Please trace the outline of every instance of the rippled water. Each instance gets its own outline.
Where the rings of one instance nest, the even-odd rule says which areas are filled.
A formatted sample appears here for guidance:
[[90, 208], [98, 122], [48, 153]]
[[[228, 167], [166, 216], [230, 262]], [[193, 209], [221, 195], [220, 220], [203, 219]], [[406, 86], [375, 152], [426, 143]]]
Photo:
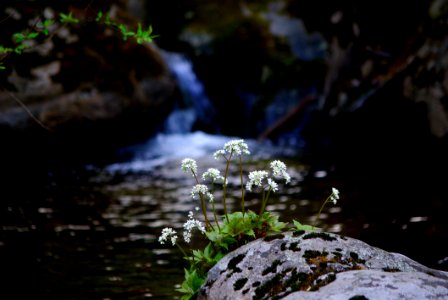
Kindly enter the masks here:
[[[44, 191], [30, 201], [9, 202], [1, 209], [1, 226], [0, 251], [2, 259], [2, 272], [17, 294], [34, 295], [48, 299], [169, 299], [179, 297], [173, 290], [183, 279], [183, 262], [177, 249], [156, 242], [161, 229], [166, 226], [181, 228], [189, 212], [198, 205], [189, 197], [193, 179], [180, 171], [180, 160], [187, 156], [197, 158], [200, 170], [223, 166], [210, 157], [211, 153], [222, 146], [229, 138], [196, 133], [187, 135], [160, 135], [144, 144], [125, 150], [134, 153], [134, 158], [128, 161], [119, 162], [103, 167], [90, 166], [74, 171], [64, 178], [49, 176]], [[430, 216], [417, 214], [405, 220], [387, 219], [383, 225], [380, 221], [375, 223], [355, 202], [359, 197], [354, 190], [331, 177], [331, 170], [314, 170], [294, 160], [286, 159], [293, 180], [289, 186], [280, 189], [268, 206], [268, 210], [278, 212], [284, 221], [291, 221], [294, 217], [304, 223], [313, 223], [316, 211], [333, 186], [340, 188], [342, 199], [337, 206], [327, 207], [321, 217], [326, 230], [345, 234], [356, 237], [365, 237], [368, 242], [378, 245], [389, 245], [391, 250], [400, 250], [393, 242], [393, 234], [410, 235], [431, 229], [438, 234], [430, 236], [429, 241], [435, 240], [445, 228]], [[261, 161], [248, 163], [248, 169], [267, 168], [267, 159], [293, 154], [284, 149], [249, 141], [250, 148]], [[248, 195], [246, 205], [255, 210], [258, 204], [257, 195]], [[432, 263], [444, 259], [443, 249], [432, 256]], [[229, 185], [238, 185], [238, 176], [231, 176]], [[408, 251], [414, 253], [424, 256], [429, 252]], [[233, 196], [238, 197], [240, 191], [236, 188]], [[230, 207], [238, 205], [238, 201], [230, 202]], [[384, 238], [376, 241], [383, 234]]]

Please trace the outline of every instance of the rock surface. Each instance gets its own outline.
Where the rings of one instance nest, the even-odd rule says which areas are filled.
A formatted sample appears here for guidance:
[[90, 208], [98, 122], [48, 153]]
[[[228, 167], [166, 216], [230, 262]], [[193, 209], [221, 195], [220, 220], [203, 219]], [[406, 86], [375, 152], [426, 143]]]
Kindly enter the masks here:
[[401, 254], [387, 252], [358, 240], [329, 233], [317, 232], [297, 232], [277, 235], [254, 241], [230, 253], [211, 269], [206, 280], [199, 293], [198, 299], [371, 299], [448, 299], [448, 273], [426, 267]]

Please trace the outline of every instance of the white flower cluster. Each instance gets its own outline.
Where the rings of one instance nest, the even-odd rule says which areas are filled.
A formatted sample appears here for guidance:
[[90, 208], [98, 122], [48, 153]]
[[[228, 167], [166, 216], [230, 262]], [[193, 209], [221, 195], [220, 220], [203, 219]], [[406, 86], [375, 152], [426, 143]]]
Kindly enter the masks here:
[[186, 243], [190, 243], [193, 229], [197, 228], [203, 235], [206, 231], [205, 227], [203, 225], [200, 221], [193, 218], [193, 213], [194, 212], [190, 211], [188, 216], [189, 218], [183, 225], [184, 230], [183, 235], [184, 239]]
[[213, 183], [217, 182], [222, 183], [224, 182], [224, 177], [220, 175], [220, 171], [218, 169], [214, 168], [210, 168], [205, 172], [203, 173], [202, 178], [203, 180], [207, 180], [209, 178]]
[[192, 188], [191, 195], [193, 199], [197, 199], [197, 195], [198, 196], [202, 195], [209, 199], [209, 202], [213, 202], [214, 201], [214, 197], [213, 196], [209, 191], [207, 186], [202, 184], [197, 184]]
[[188, 158], [184, 158], [186, 159], [183, 159], [181, 164], [181, 168], [183, 172], [187, 173], [191, 172], [194, 177], [194, 174], [197, 174], [197, 164], [195, 160]]
[[332, 194], [330, 196], [330, 201], [334, 204], [336, 204], [339, 199], [339, 190], [333, 187], [332, 190]]
[[253, 171], [249, 173], [249, 180], [246, 184], [246, 188], [248, 191], [252, 191], [252, 186], [257, 186], [261, 187], [263, 179], [267, 177], [268, 176], [268, 172], [263, 170], [261, 171]]
[[162, 230], [162, 233], [158, 240], [161, 244], [165, 244], [169, 239], [174, 247], [175, 243], [176, 245], [177, 237], [177, 233], [171, 228], [170, 228], [167, 227]]
[[270, 162], [270, 166], [273, 172], [273, 175], [276, 177], [284, 178], [287, 184], [288, 183], [289, 183], [291, 178], [290, 177], [286, 170], [286, 165], [282, 162], [278, 160], [277, 160]]
[[226, 157], [226, 154], [230, 154], [240, 156], [244, 154], [245, 155], [250, 155], [250, 151], [248, 149], [248, 145], [244, 142], [243, 138], [239, 140], [232, 140], [224, 144], [224, 145], [223, 149], [219, 150], [216, 151], [213, 155], [216, 160], [217, 160], [222, 157]]
[[[267, 190], [271, 190], [275, 193], [278, 189], [278, 185], [273, 179], [269, 178], [268, 179], [269, 173], [263, 170], [261, 171], [254, 171], [249, 173], [249, 180], [246, 184], [246, 189], [251, 192], [253, 186], [263, 187], [263, 179], [267, 178], [267, 184], [265, 188]], [[286, 183], [289, 183], [291, 178], [289, 174], [287, 173], [286, 169], [286, 165], [282, 162], [278, 160], [270, 162], [270, 166], [272, 170], [272, 175], [276, 177], [285, 179]]]

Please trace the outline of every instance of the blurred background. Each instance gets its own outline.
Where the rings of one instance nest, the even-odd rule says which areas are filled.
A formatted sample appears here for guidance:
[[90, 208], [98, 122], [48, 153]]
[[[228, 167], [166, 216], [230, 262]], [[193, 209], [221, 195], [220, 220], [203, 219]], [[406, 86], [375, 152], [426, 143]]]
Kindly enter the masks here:
[[[209, 156], [231, 138], [245, 138], [253, 155], [246, 169], [263, 168], [269, 159], [284, 159], [292, 176], [291, 184], [282, 188], [267, 208], [288, 222], [294, 219], [311, 225], [315, 220], [322, 229], [357, 238], [388, 251], [401, 253], [432, 268], [448, 270], [447, 174], [448, 126], [448, 0], [347, 1], [264, 0], [260, 1], [228, 0], [217, 3], [201, 0], [2, 1], [0, 8], [0, 171], [2, 175], [0, 194], [0, 270], [5, 294], [12, 293], [14, 299], [32, 296], [48, 299], [172, 299], [180, 296], [173, 290], [183, 280], [182, 257], [178, 250], [157, 244], [157, 237], [165, 225], [180, 229], [188, 214], [196, 205], [189, 197], [193, 180], [180, 171], [180, 161], [187, 156], [198, 160], [199, 170], [222, 166]], [[131, 30], [152, 25], [155, 42], [139, 44], [133, 39], [124, 40], [120, 29], [97, 19], [99, 11]], [[339, 189], [342, 197], [336, 206], [326, 208], [319, 221], [314, 217], [333, 186]], [[13, 34], [39, 32], [38, 36], [19, 43]], [[61, 24], [60, 13], [73, 15], [80, 22]], [[42, 34], [42, 22], [51, 18], [48, 35]], [[259, 203], [255, 194], [248, 201], [249, 208], [256, 209]], [[27, 48], [13, 52], [19, 44]], [[236, 193], [234, 209], [238, 209]]]

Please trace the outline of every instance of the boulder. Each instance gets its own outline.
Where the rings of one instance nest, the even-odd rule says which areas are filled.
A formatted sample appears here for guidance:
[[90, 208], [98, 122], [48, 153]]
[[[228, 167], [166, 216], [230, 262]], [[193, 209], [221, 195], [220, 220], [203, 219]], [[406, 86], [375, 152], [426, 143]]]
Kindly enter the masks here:
[[355, 239], [331, 233], [298, 231], [298, 232], [281, 234], [260, 239], [247, 244], [226, 255], [222, 260], [209, 271], [208, 276], [199, 293], [198, 299], [394, 299], [448, 299], [448, 273], [429, 268], [401, 254], [388, 252]]

